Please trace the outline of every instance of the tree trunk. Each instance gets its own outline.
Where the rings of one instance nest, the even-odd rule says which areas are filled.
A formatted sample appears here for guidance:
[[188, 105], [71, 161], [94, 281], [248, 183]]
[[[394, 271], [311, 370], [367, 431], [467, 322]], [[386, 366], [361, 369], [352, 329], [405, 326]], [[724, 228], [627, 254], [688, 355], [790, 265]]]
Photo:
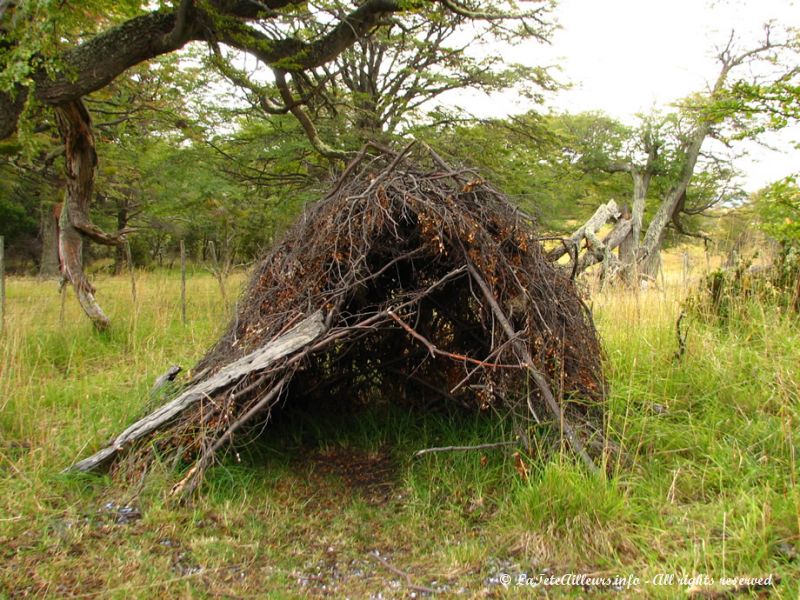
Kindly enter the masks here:
[[641, 240], [641, 235], [646, 197], [648, 190], [651, 177], [651, 172], [633, 172], [633, 198], [631, 220], [631, 234], [635, 251], [638, 251]]
[[[120, 232], [127, 230], [129, 219], [128, 201], [125, 198], [117, 200], [117, 231]], [[119, 275], [123, 272], [127, 259], [125, 248], [120, 243], [115, 250], [113, 270], [114, 275]]]
[[686, 148], [686, 153], [678, 182], [667, 192], [656, 214], [650, 224], [637, 257], [641, 273], [654, 279], [657, 274], [660, 263], [660, 252], [666, 227], [674, 217], [684, 197], [694, 172], [702, 145], [709, 132], [710, 124], [702, 123], [696, 127]]
[[39, 275], [42, 278], [55, 278], [59, 277], [60, 273], [58, 241], [59, 233], [58, 221], [60, 216], [61, 208], [60, 204], [54, 204], [44, 203], [41, 209], [41, 220], [40, 227], [42, 248], [41, 253]]
[[619, 253], [620, 271], [619, 275], [626, 285], [633, 285], [636, 280], [636, 256], [635, 243], [632, 230], [632, 227], [623, 240], [619, 243]]
[[95, 290], [86, 278], [83, 267], [83, 236], [108, 245], [117, 245], [117, 239], [106, 234], [90, 222], [89, 217], [97, 159], [90, 115], [80, 99], [55, 107], [56, 121], [65, 147], [66, 183], [65, 199], [60, 220], [59, 250], [63, 275], [73, 286], [81, 306], [96, 328], [101, 331], [108, 328], [110, 321], [94, 297]]
[[622, 242], [619, 247], [620, 269], [620, 276], [625, 283], [629, 285], [636, 283], [639, 276], [639, 267], [637, 262], [641, 241], [641, 235], [646, 198], [652, 174], [651, 167], [653, 158], [643, 170], [632, 169], [631, 174], [633, 182], [631, 221], [631, 228], [630, 233]]

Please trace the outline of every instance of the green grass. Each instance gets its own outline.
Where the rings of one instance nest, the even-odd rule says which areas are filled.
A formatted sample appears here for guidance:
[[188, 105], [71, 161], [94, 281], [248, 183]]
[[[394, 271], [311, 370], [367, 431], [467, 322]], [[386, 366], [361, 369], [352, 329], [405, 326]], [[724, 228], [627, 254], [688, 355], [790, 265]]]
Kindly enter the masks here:
[[[605, 292], [592, 302], [605, 345], [611, 388], [606, 417], [610, 440], [622, 450], [605, 453], [608, 476], [591, 475], [559, 451], [524, 458], [530, 477], [521, 478], [510, 450], [436, 454], [413, 460], [414, 451], [429, 446], [482, 443], [510, 437], [505, 425], [487, 415], [437, 413], [421, 415], [381, 406], [333, 415], [293, 414], [209, 473], [202, 495], [185, 507], [168, 502], [164, 490], [173, 479], [166, 467], [128, 485], [105, 477], [61, 475], [62, 468], [99, 446], [144, 410], [152, 381], [171, 364], [192, 365], [218, 334], [226, 319], [215, 280], [202, 274], [189, 278], [189, 324], [181, 325], [175, 273], [137, 274], [138, 302], [132, 307], [128, 278], [98, 278], [99, 299], [115, 323], [108, 334], [96, 335], [69, 294], [62, 324], [57, 285], [30, 279], [9, 279], [6, 329], [0, 338], [0, 596], [95, 597], [365, 597], [381, 591], [384, 597], [410, 597], [413, 585], [443, 589], [445, 597], [521, 597], [541, 590], [492, 583], [500, 573], [639, 577], [644, 583], [628, 591], [599, 590], [595, 596], [675, 598], [688, 595], [687, 586], [656, 586], [647, 582], [658, 574], [725, 576], [781, 576], [773, 597], [796, 598], [800, 592], [800, 500], [797, 451], [800, 426], [800, 327], [798, 319], [758, 305], [746, 305], [723, 326], [690, 319], [687, 355], [676, 362], [675, 321], [680, 309], [680, 292]], [[134, 504], [143, 517], [121, 525], [115, 506], [124, 505], [139, 492]], [[549, 594], [581, 596], [581, 588], [552, 587]]]

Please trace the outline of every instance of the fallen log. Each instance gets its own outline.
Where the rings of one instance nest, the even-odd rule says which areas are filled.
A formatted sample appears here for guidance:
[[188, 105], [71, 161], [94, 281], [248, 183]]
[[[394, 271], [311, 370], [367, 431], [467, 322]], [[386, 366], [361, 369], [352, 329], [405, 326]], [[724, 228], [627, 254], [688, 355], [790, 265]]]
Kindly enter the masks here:
[[602, 252], [604, 248], [602, 243], [596, 236], [597, 231], [610, 220], [618, 220], [622, 214], [615, 201], [612, 199], [607, 203], [599, 206], [590, 219], [573, 233], [562, 245], [548, 253], [547, 258], [554, 262], [558, 260], [569, 251], [569, 247], [579, 249], [582, 240], [587, 239], [587, 245], [595, 251]]
[[275, 362], [306, 346], [318, 338], [325, 330], [322, 313], [318, 311], [299, 323], [287, 332], [247, 355], [223, 367], [214, 375], [186, 389], [171, 401], [130, 426], [119, 435], [107, 446], [91, 456], [68, 467], [66, 471], [88, 472], [105, 464], [126, 446], [144, 437], [170, 422], [201, 399], [210, 397], [220, 390], [227, 388], [252, 373], [263, 370]]
[[630, 219], [622, 219], [617, 222], [611, 232], [601, 240], [602, 244], [602, 249], [596, 248], [592, 248], [581, 256], [578, 262], [576, 269], [577, 273], [581, 273], [591, 266], [600, 262], [611, 256], [610, 253], [622, 244], [622, 242], [631, 234], [632, 222]]

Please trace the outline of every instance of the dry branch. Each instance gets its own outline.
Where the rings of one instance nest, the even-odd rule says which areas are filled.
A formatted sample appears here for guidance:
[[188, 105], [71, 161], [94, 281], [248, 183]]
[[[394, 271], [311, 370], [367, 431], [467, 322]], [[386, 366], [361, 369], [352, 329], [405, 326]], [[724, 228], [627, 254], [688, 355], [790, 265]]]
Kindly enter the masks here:
[[607, 203], [600, 206], [585, 224], [578, 228], [566, 242], [566, 243], [550, 252], [547, 257], [555, 262], [565, 254], [569, 252], [570, 246], [573, 248], [580, 248], [581, 242], [585, 239], [588, 246], [592, 249], [593, 253], [598, 251], [602, 252], [604, 245], [596, 236], [597, 231], [610, 220], [616, 221], [621, 216], [621, 212], [613, 198]]
[[230, 386], [253, 372], [261, 371], [280, 359], [314, 341], [324, 330], [321, 312], [316, 312], [281, 337], [226, 366], [211, 377], [206, 379], [184, 391], [177, 397], [149, 415], [130, 426], [112, 441], [109, 445], [93, 455], [71, 466], [69, 470], [82, 471], [90, 471], [105, 463], [126, 446], [140, 439], [168, 423], [202, 399], [213, 397], [215, 393]]
[[546, 377], [537, 369], [528, 349], [525, 345], [518, 341], [516, 333], [500, 307], [488, 286], [474, 266], [468, 262], [468, 270], [480, 288], [486, 300], [489, 304], [495, 316], [509, 339], [514, 340], [513, 344], [516, 351], [520, 353], [531, 376], [539, 391], [544, 399], [547, 406], [554, 416], [567, 437], [570, 443], [590, 470], [596, 473], [597, 467], [586, 451], [582, 443], [553, 395]]
[[414, 455], [415, 458], [423, 456], [431, 453], [471, 451], [476, 450], [493, 449], [521, 444], [519, 440], [514, 440], [512, 441], [507, 441], [466, 446], [457, 446], [435, 447], [428, 448], [417, 451]]

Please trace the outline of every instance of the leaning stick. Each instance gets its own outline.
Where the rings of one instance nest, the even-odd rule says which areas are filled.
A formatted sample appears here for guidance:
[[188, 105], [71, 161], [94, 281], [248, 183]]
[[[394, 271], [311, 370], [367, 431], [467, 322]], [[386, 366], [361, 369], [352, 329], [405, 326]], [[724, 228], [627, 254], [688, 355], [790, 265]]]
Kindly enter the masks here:
[[513, 344], [516, 351], [520, 353], [526, 362], [528, 370], [537, 387], [541, 393], [549, 409], [558, 420], [563, 431], [573, 448], [592, 472], [597, 472], [598, 468], [588, 454], [573, 428], [566, 418], [563, 411], [555, 399], [544, 375], [536, 369], [532, 358], [526, 346], [521, 341], [517, 339], [517, 335], [512, 326], [500, 307], [487, 284], [465, 253], [467, 268], [471, 276], [480, 288], [492, 311], [509, 339], [515, 339]]

